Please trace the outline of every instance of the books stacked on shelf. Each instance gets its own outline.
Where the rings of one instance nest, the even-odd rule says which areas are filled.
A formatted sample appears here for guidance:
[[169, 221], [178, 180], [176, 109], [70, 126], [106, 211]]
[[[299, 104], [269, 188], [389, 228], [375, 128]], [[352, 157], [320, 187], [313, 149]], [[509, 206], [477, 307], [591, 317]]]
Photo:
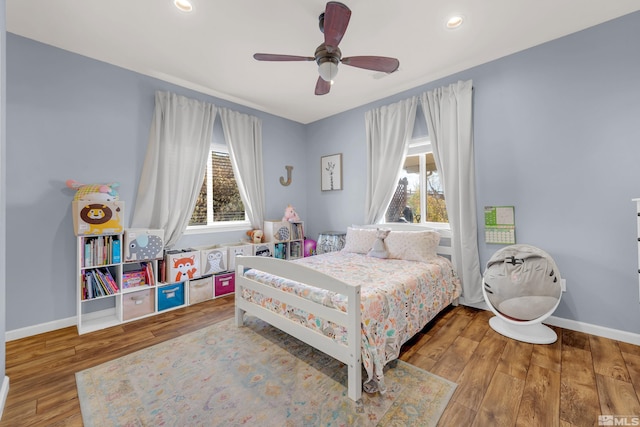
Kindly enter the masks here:
[[117, 284], [108, 268], [98, 268], [85, 271], [83, 276], [82, 285], [82, 300], [97, 298], [117, 294], [119, 290]]
[[287, 257], [287, 247], [286, 243], [276, 243], [274, 246], [274, 258], [282, 259], [286, 259]]
[[166, 283], [166, 271], [165, 262], [166, 264], [165, 258], [161, 258], [163, 259], [158, 260], [158, 268], [160, 283]]
[[151, 286], [154, 286], [156, 281], [152, 263], [148, 262], [147, 263], [143, 263], [144, 267], [145, 279], [146, 283]]
[[135, 270], [123, 272], [122, 283], [122, 288], [125, 289], [136, 287], [143, 286], [147, 284], [145, 276], [145, 270]]
[[84, 239], [84, 245], [83, 266], [87, 267], [113, 264], [120, 263], [121, 259], [121, 245], [119, 236], [112, 236], [102, 236], [88, 237]]
[[302, 257], [302, 245], [300, 241], [294, 241], [290, 243], [290, 258], [293, 259]]
[[303, 223], [299, 223], [293, 222], [295, 223], [291, 223], [291, 236], [290, 240], [297, 240], [304, 239]]
[[122, 288], [126, 289], [148, 285], [153, 287], [155, 284], [155, 277], [152, 264], [148, 262], [140, 263], [140, 268], [135, 270], [125, 271], [122, 275]]

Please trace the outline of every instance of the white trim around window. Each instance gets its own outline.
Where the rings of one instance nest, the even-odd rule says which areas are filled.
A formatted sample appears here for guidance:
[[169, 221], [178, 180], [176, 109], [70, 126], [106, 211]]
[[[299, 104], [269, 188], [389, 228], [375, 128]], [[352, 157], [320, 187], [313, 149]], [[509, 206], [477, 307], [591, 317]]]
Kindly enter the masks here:
[[251, 224], [248, 220], [244, 221], [234, 221], [220, 222], [210, 225], [188, 226], [184, 233], [186, 235], [211, 233], [226, 232], [243, 231], [247, 231], [252, 229]]

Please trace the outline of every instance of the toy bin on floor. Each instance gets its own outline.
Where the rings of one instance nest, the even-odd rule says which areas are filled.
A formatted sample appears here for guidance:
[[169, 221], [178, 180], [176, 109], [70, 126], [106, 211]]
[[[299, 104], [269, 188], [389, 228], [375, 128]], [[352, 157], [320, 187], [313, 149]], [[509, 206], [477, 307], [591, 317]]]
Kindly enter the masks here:
[[185, 304], [185, 293], [184, 282], [179, 283], [174, 283], [167, 285], [158, 287], [157, 289], [158, 311], [162, 311], [181, 306]]
[[235, 292], [235, 273], [231, 272], [224, 274], [216, 275], [214, 281], [215, 292], [215, 296], [217, 297], [231, 293]]
[[125, 321], [151, 314], [155, 312], [155, 295], [152, 289], [146, 289], [138, 291], [123, 293], [123, 318]]
[[213, 285], [213, 276], [203, 278], [191, 280], [189, 282], [189, 292], [188, 294], [189, 304], [193, 304], [208, 300], [214, 298]]

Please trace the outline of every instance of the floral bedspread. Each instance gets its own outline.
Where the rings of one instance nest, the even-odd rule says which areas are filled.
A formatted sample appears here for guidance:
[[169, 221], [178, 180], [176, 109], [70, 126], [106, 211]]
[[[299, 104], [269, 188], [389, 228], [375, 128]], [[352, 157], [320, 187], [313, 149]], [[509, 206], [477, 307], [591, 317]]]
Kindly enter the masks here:
[[[429, 263], [392, 259], [382, 259], [354, 253], [333, 252], [292, 261], [323, 272], [345, 282], [361, 286], [362, 334], [362, 361], [367, 373], [364, 389], [368, 392], [385, 391], [383, 368], [390, 361], [398, 358], [402, 344], [418, 332], [444, 308], [460, 295], [460, 283], [449, 260], [440, 257]], [[251, 291], [245, 290], [242, 297], [346, 344], [346, 331], [338, 325], [318, 318], [314, 315]], [[343, 311], [347, 310], [347, 297], [251, 269], [245, 276]]]

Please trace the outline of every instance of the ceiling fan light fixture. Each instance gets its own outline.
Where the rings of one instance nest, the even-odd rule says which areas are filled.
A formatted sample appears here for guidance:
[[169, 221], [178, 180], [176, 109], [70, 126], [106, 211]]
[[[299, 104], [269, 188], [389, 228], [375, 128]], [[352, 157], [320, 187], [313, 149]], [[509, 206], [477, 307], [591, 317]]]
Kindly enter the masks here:
[[334, 62], [330, 60], [319, 63], [318, 71], [321, 78], [329, 83], [333, 84], [335, 77], [338, 72], [338, 65]]
[[188, 0], [174, 0], [174, 4], [180, 11], [185, 12], [191, 12], [193, 9], [192, 3]]
[[454, 29], [458, 28], [462, 25], [464, 21], [464, 17], [460, 15], [454, 15], [449, 18], [445, 24], [447, 29]]

